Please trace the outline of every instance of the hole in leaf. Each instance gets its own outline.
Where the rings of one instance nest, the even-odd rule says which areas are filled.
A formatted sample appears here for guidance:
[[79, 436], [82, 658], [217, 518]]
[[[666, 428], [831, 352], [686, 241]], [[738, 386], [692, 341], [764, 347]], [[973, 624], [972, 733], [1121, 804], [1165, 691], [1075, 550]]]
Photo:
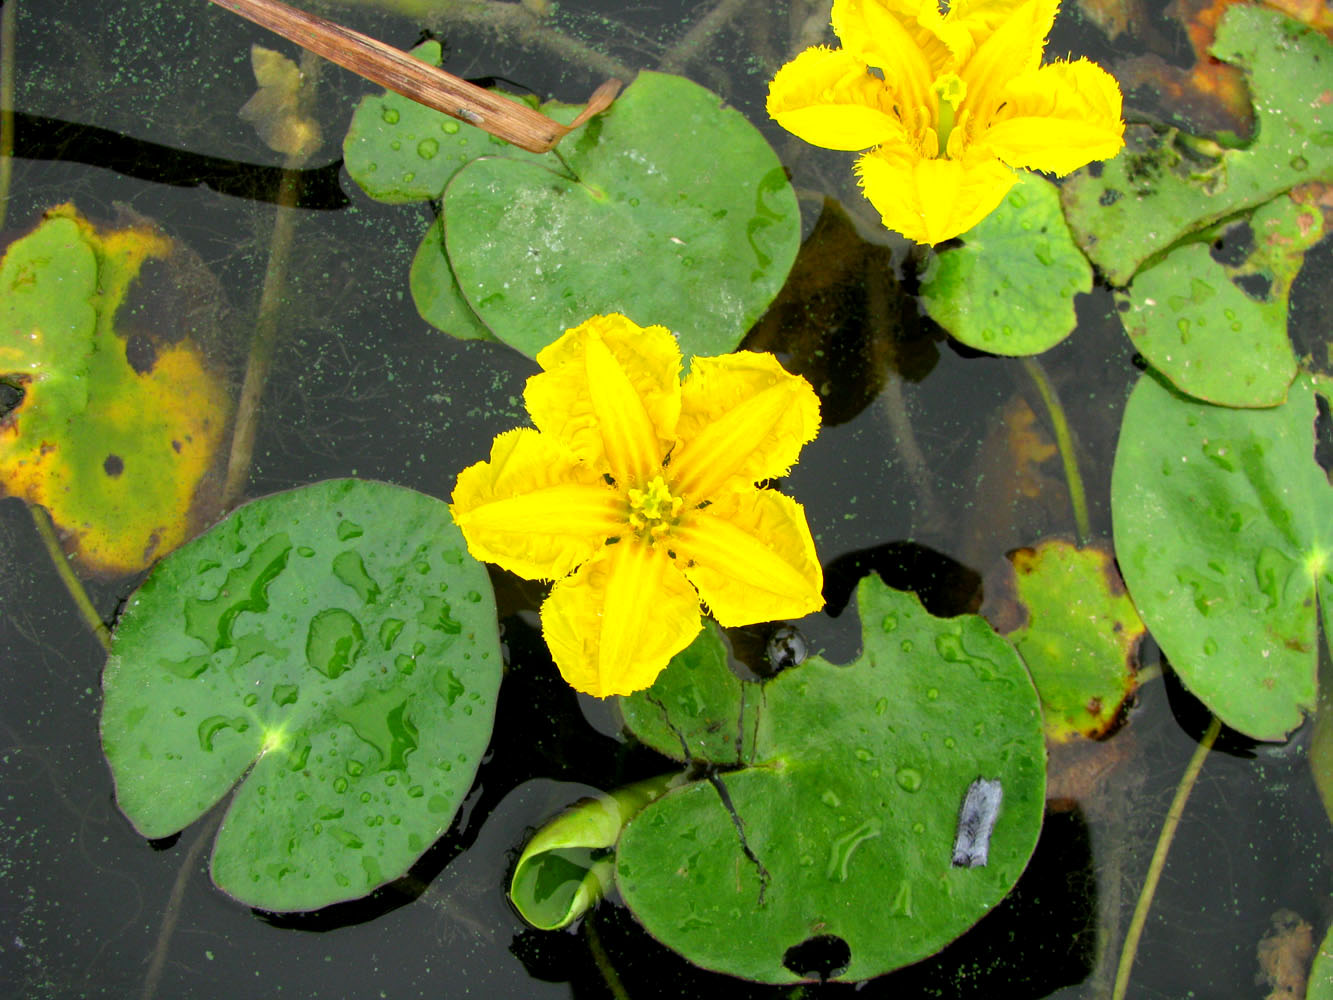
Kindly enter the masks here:
[[124, 472], [124, 463], [122, 458], [115, 454], [108, 454], [103, 463], [103, 469], [106, 475], [113, 478], [119, 477]]
[[0, 420], [4, 419], [21, 404], [25, 396], [23, 387], [6, 382], [0, 381]]
[[843, 939], [835, 935], [820, 935], [809, 939], [788, 949], [784, 954], [783, 965], [794, 974], [807, 979], [826, 981], [843, 973], [849, 967], [851, 958], [850, 947]]

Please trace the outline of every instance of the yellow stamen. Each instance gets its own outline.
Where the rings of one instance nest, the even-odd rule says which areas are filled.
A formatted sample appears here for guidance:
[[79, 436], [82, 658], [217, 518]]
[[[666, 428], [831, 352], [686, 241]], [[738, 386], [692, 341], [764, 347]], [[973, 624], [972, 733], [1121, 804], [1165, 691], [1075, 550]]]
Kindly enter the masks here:
[[656, 476], [648, 484], [645, 490], [630, 488], [627, 492], [630, 508], [628, 521], [645, 540], [651, 542], [665, 535], [674, 525], [683, 502], [681, 498], [672, 495], [661, 476]]

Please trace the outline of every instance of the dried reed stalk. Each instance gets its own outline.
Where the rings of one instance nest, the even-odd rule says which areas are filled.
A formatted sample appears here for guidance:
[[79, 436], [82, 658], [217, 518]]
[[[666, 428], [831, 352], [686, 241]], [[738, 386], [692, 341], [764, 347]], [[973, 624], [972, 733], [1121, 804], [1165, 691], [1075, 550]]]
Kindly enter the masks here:
[[422, 104], [477, 127], [526, 150], [539, 153], [552, 150], [566, 134], [609, 106], [622, 86], [619, 80], [608, 80], [595, 91], [578, 117], [568, 127], [529, 107], [518, 104], [418, 60], [397, 49], [331, 21], [287, 6], [277, 0], [210, 0], [217, 5], [250, 20], [332, 62]]

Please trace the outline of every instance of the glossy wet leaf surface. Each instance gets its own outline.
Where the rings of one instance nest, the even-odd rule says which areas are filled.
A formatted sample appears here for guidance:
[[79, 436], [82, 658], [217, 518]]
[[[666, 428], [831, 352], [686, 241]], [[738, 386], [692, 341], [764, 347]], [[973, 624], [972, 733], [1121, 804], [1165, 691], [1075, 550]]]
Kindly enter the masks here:
[[1150, 374], [1141, 377], [1127, 404], [1114, 466], [1112, 492], [1116, 554], [1131, 596], [1153, 635], [1186, 685], [1226, 724], [1255, 739], [1280, 740], [1297, 727], [1315, 706], [1319, 603], [1328, 606], [1333, 545], [1333, 491], [1314, 457], [1315, 394], [1308, 376], [1297, 377], [1283, 406], [1262, 410], [1239, 410], [1201, 404], [1171, 391]]
[[[370, 197], [389, 203], [404, 203], [439, 198], [449, 180], [462, 166], [481, 156], [501, 156], [544, 162], [550, 155], [527, 152], [464, 122], [391, 91], [365, 97], [357, 107], [342, 146], [346, 170]], [[441, 43], [430, 40], [412, 50], [412, 56], [435, 67], [441, 63]], [[543, 112], [565, 123], [573, 120], [579, 109], [552, 101], [542, 108]]]
[[[208, 367], [195, 344], [180, 336], [185, 317], [170, 315], [171, 339], [160, 338], [136, 309], [125, 308], [145, 267], [165, 269], [170, 281], [179, 280], [173, 265], [182, 252], [162, 233], [144, 221], [116, 229], [98, 229], [67, 205], [52, 210], [36, 230], [10, 245], [0, 265], [0, 319], [7, 333], [0, 343], [0, 380], [24, 389], [21, 405], [0, 421], [0, 490], [48, 509], [69, 550], [89, 571], [107, 574], [135, 572], [178, 545], [190, 533], [196, 490], [211, 466], [229, 418], [230, 403], [221, 380]], [[130, 337], [138, 344], [131, 360]]]
[[1092, 290], [1092, 268], [1073, 241], [1061, 210], [1058, 191], [1048, 180], [1024, 171], [999, 208], [961, 238], [963, 246], [933, 255], [922, 280], [922, 301], [928, 314], [958, 340], [975, 349], [1002, 355], [1039, 354], [1065, 339], [1076, 324], [1074, 293]]
[[1004, 634], [1023, 657], [1042, 700], [1047, 736], [1060, 743], [1077, 736], [1095, 738], [1105, 735], [1116, 722], [1124, 704], [1135, 688], [1135, 654], [1145, 629], [1125, 590], [1110, 553], [1095, 549], [1080, 549], [1063, 541], [1049, 541], [1010, 553], [1013, 589], [1025, 619], [1024, 624]]
[[761, 695], [760, 685], [744, 681], [728, 667], [728, 651], [718, 626], [710, 619], [690, 646], [676, 655], [650, 688], [617, 699], [626, 728], [641, 742], [668, 757], [687, 763], [734, 765], [740, 763], [753, 748], [754, 728]]
[[542, 163], [505, 157], [476, 159], [456, 174], [444, 193], [445, 243], [449, 260], [468, 304], [497, 338], [532, 357], [564, 331], [593, 315], [620, 312], [641, 324], [662, 324], [678, 334], [683, 355], [714, 355], [732, 350], [780, 289], [794, 260], [801, 232], [795, 195], [775, 154], [752, 124], [714, 94], [681, 77], [643, 71], [610, 108], [564, 140], [559, 148], [571, 174], [553, 157]]
[[1218, 58], [1245, 68], [1256, 112], [1255, 138], [1246, 148], [1225, 150], [1170, 130], [1156, 131], [1145, 125], [1131, 125], [1126, 132], [1126, 148], [1110, 163], [1078, 171], [1062, 189], [1062, 197], [1077, 241], [1114, 285], [1124, 286], [1144, 262], [1188, 234], [1225, 217], [1266, 202], [1295, 185], [1317, 180], [1333, 181], [1333, 89], [1329, 85], [1329, 68], [1333, 63], [1333, 42], [1314, 30], [1258, 5], [1236, 4], [1225, 12], [1212, 51]]
[[[854, 980], [874, 976], [932, 954], [976, 922], [1008, 892], [1028, 862], [1042, 822], [1045, 777], [1040, 708], [1032, 683], [1012, 648], [975, 615], [942, 620], [925, 613], [916, 598], [867, 577], [857, 591], [865, 647], [860, 658], [845, 667], [814, 658], [764, 684], [753, 752], [743, 768], [671, 791], [630, 821], [617, 849], [617, 881], [626, 902], [652, 935], [703, 967], [766, 982], [790, 982], [802, 978], [783, 963], [788, 950], [813, 938], [836, 936], [850, 946], [851, 960], [836, 978]], [[962, 819], [973, 834], [986, 826], [980, 813], [963, 805], [977, 780], [999, 783], [1001, 792], [984, 864], [953, 864]]]
[[119, 806], [144, 836], [157, 839], [183, 829], [236, 787], [214, 847], [211, 870], [218, 886], [249, 905], [270, 910], [303, 910], [361, 896], [403, 873], [442, 834], [462, 802], [490, 736], [501, 669], [494, 603], [486, 570], [469, 556], [443, 502], [399, 487], [370, 481], [333, 480], [253, 501], [160, 564], [130, 600], [118, 626], [104, 679], [103, 744], [114, 775]]
[[1239, 266], [1228, 266], [1215, 260], [1207, 244], [1192, 243], [1173, 250], [1162, 262], [1139, 273], [1126, 292], [1118, 293], [1122, 322], [1138, 350], [1182, 392], [1224, 406], [1272, 406], [1282, 402], [1298, 367], [1287, 333], [1289, 290], [1304, 260], [1305, 251], [1324, 233], [1320, 210], [1282, 196], [1260, 207], [1251, 219], [1255, 248]]

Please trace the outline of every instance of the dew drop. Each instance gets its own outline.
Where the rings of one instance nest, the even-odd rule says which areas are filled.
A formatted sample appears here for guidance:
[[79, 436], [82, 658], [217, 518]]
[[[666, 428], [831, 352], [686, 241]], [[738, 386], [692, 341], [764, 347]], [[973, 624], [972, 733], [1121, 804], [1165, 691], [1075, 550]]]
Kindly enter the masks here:
[[433, 159], [437, 155], [439, 148], [439, 144], [437, 140], [433, 138], [427, 138], [420, 141], [417, 147], [417, 152], [420, 157], [427, 160]]
[[1297, 155], [1290, 160], [1289, 163], [1292, 169], [1299, 171], [1303, 171], [1307, 169], [1309, 165], [1308, 161], [1304, 156]]
[[448, 119], [441, 123], [441, 128], [444, 133], [452, 135], [459, 133], [460, 126], [458, 122], [451, 119]]
[[900, 787], [909, 792], [916, 792], [922, 787], [923, 779], [920, 771], [910, 767], [903, 767], [896, 770], [895, 779]]
[[896, 630], [899, 624], [897, 616], [892, 614], [886, 614], [881, 621], [881, 627], [883, 632], [890, 633]]
[[385, 106], [382, 110], [381, 116], [383, 121], [388, 124], [397, 124], [400, 119], [400, 113], [396, 108]]
[[335, 792], [341, 794], [346, 792], [349, 786], [348, 780], [344, 777], [340, 776], [332, 782], [332, 787]]

